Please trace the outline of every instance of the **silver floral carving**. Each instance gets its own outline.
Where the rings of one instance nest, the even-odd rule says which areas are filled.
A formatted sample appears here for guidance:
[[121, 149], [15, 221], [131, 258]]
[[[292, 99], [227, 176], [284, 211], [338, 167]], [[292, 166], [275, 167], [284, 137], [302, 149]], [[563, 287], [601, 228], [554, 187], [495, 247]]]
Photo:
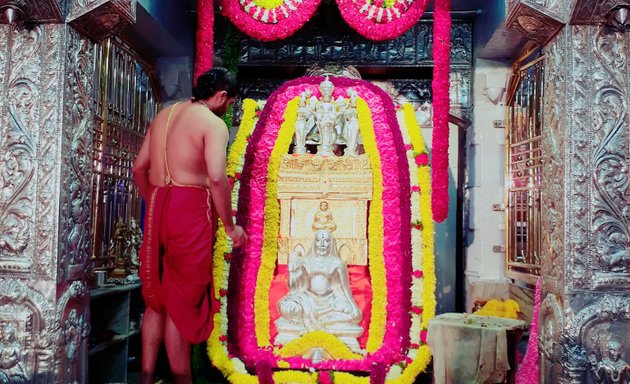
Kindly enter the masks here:
[[[28, 30], [0, 25], [0, 228], [0, 325], [0, 331], [11, 353], [2, 356], [0, 382], [84, 382], [84, 359], [80, 359], [80, 351], [87, 349], [85, 338], [87, 333], [85, 269], [90, 253], [90, 224], [89, 220], [92, 137], [91, 87], [92, 75], [92, 45], [65, 25], [40, 25]], [[56, 273], [57, 262], [77, 267], [69, 273]], [[55, 289], [65, 292], [59, 300], [56, 313], [53, 304], [57, 295]], [[71, 188], [81, 186], [82, 194], [78, 194]], [[70, 284], [65, 281], [69, 277], [77, 280]], [[71, 323], [80, 329], [78, 333], [73, 331]], [[62, 158], [59, 147], [69, 156]]]
[[617, 287], [630, 288], [630, 206], [627, 201], [630, 194], [628, 171], [630, 150], [627, 128], [627, 91], [628, 87], [626, 40], [625, 35], [620, 33], [606, 33], [600, 27], [593, 36], [593, 75], [596, 113], [593, 117], [594, 132], [592, 145], [593, 191], [591, 202], [593, 206], [592, 219], [594, 237], [594, 253], [597, 259], [591, 261], [591, 267], [595, 276], [593, 283], [595, 287]]
[[572, 66], [567, 83], [573, 85], [569, 108], [569, 133], [568, 176], [571, 180], [568, 184], [567, 199], [568, 203], [567, 222], [572, 224], [566, 228], [567, 240], [567, 252], [566, 269], [568, 274], [567, 281], [568, 288], [587, 288], [589, 279], [587, 273], [588, 247], [590, 240], [589, 206], [590, 199], [589, 186], [591, 165], [590, 164], [591, 118], [592, 104], [591, 90], [589, 86], [591, 77], [589, 36], [591, 32], [587, 27], [575, 26], [571, 30], [570, 39], [571, 43], [566, 53]]
[[546, 253], [541, 259], [542, 272], [545, 277], [544, 284], [544, 291], [559, 294], [563, 293], [564, 279], [563, 263], [564, 253], [564, 216], [565, 206], [564, 202], [565, 170], [565, 128], [567, 124], [566, 103], [566, 74], [565, 48], [566, 34], [561, 34], [557, 40], [546, 49], [545, 64], [545, 76], [544, 119], [542, 141], [543, 152], [546, 156], [543, 166], [542, 189], [542, 205], [547, 209], [542, 209], [542, 252]]
[[41, 95], [39, 115], [41, 125], [37, 132], [38, 139], [37, 156], [37, 201], [36, 212], [37, 224], [35, 230], [37, 239], [35, 252], [36, 270], [36, 275], [52, 277], [57, 250], [57, 231], [58, 209], [57, 186], [59, 175], [59, 132], [61, 123], [60, 94], [62, 88], [63, 68], [63, 53], [64, 27], [48, 25], [44, 26], [45, 34], [45, 39], [42, 45], [42, 70]]
[[33, 244], [29, 241], [33, 236], [35, 189], [36, 159], [37, 153], [37, 138], [33, 128], [37, 120], [37, 102], [40, 96], [40, 90], [37, 76], [39, 60], [38, 50], [42, 39], [42, 28], [37, 28], [31, 32], [17, 33], [10, 29], [5, 30], [9, 42], [7, 46], [9, 67], [3, 85], [7, 89], [6, 98], [6, 110], [9, 119], [3, 121], [2, 132], [2, 161], [4, 165], [0, 170], [0, 225], [3, 229], [0, 239], [0, 272], [29, 272], [33, 262]]
[[630, 287], [630, 211], [630, 191], [628, 175], [630, 149], [627, 126], [628, 80], [628, 36], [608, 31], [598, 26], [573, 25], [564, 29], [545, 49], [545, 93], [543, 143], [546, 160], [544, 167], [543, 201], [546, 207], [543, 218], [543, 247], [549, 253], [542, 263], [543, 287], [546, 297], [541, 307], [540, 332], [541, 382], [584, 383], [626, 381], [618, 375], [630, 357], [617, 351], [630, 349], [628, 340], [615, 340], [615, 335], [630, 335], [630, 298], [614, 292], [627, 291]]
[[572, 250], [567, 269], [571, 271], [573, 279], [569, 282], [571, 287], [597, 289], [630, 287], [630, 210], [627, 202], [629, 194], [628, 163], [628, 134], [625, 129], [628, 79], [626, 70], [626, 37], [618, 33], [606, 33], [602, 27], [574, 26], [572, 30], [572, 48], [573, 78], [567, 82], [573, 85], [573, 104], [571, 114], [570, 170], [572, 179], [570, 199], [572, 203], [569, 215], [572, 224], [569, 228]]
[[84, 278], [84, 272], [91, 253], [91, 209], [92, 193], [91, 189], [93, 140], [92, 135], [93, 116], [92, 111], [92, 64], [93, 44], [79, 37], [76, 32], [70, 31], [66, 58], [67, 62], [66, 87], [68, 91], [64, 106], [63, 153], [69, 154], [64, 159], [62, 165], [62, 185], [60, 229], [60, 237], [66, 241], [61, 245], [59, 265], [61, 275], [69, 279]]
[[0, 225], [5, 229], [0, 236], [0, 272], [13, 273], [33, 273], [40, 277], [52, 276], [55, 270], [50, 268], [56, 248], [56, 228], [57, 210], [56, 187], [58, 180], [58, 150], [60, 118], [59, 101], [63, 64], [60, 59], [62, 50], [60, 44], [63, 38], [63, 27], [48, 25], [36, 27], [29, 31], [21, 31], [11, 28], [3, 29], [2, 39], [5, 45], [1, 51], [9, 65], [3, 75], [2, 88], [6, 93], [3, 118], [0, 128], [3, 139], [0, 143], [2, 157], [0, 161], [4, 166], [0, 169]]

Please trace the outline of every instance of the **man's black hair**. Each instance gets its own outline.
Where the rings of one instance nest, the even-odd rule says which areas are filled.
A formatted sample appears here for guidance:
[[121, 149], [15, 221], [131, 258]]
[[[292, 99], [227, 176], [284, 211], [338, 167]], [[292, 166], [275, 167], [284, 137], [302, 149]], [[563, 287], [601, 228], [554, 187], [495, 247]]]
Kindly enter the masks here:
[[193, 101], [201, 100], [205, 100], [213, 96], [217, 92], [226, 91], [228, 97], [236, 97], [238, 93], [239, 87], [236, 76], [225, 68], [221, 67], [215, 67], [199, 76], [193, 91]]

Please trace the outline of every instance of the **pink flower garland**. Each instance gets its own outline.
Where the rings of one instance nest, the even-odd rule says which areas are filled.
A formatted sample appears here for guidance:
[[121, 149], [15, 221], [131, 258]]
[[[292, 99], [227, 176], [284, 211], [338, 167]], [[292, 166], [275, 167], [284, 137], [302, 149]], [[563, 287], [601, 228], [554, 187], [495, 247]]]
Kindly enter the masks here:
[[530, 326], [530, 331], [526, 355], [522, 364], [518, 370], [516, 378], [516, 384], [529, 384], [538, 383], [538, 375], [539, 371], [538, 360], [538, 332], [539, 328], [538, 324], [539, 320], [539, 314], [541, 302], [541, 283], [542, 279], [539, 277], [536, 284], [534, 309]]
[[363, 36], [374, 41], [379, 41], [391, 39], [398, 37], [402, 35], [420, 20], [428, 4], [428, 0], [413, 0], [410, 6], [406, 0], [400, 1], [396, 1], [390, 8], [385, 8], [376, 4], [371, 4], [366, 0], [336, 0], [342, 16], [350, 26]]
[[213, 37], [214, 19], [214, 13], [213, 0], [198, 0], [198, 28], [196, 34], [196, 53], [194, 75], [194, 82], [203, 73], [213, 67], [213, 45], [214, 41]]
[[435, 0], [435, 5], [433, 37], [433, 57], [434, 61], [432, 86], [433, 100], [432, 173], [432, 209], [435, 221], [439, 223], [448, 217], [449, 195], [448, 153], [449, 139], [449, 131], [448, 120], [450, 107], [449, 92], [450, 52], [450, 29], [451, 25], [450, 6], [450, 0]]
[[[386, 209], [383, 213], [385, 228], [390, 228], [384, 235], [384, 256], [387, 278], [387, 325], [382, 347], [374, 353], [361, 360], [353, 361], [327, 361], [317, 364], [298, 357], [284, 360], [293, 368], [311, 367], [321, 370], [369, 370], [372, 363], [378, 362], [390, 365], [403, 359], [402, 352], [409, 342], [408, 330], [410, 325], [410, 275], [403, 272], [411, 270], [411, 257], [402, 249], [410, 249], [410, 203], [409, 176], [405, 151], [392, 103], [387, 94], [372, 84], [357, 80], [331, 78], [340, 93], [344, 88], [354, 87], [370, 106], [378, 149], [382, 164], [382, 173], [390, 177], [384, 181], [382, 198]], [[317, 86], [324, 78], [309, 77], [294, 80], [286, 83], [270, 97], [250, 141], [247, 151], [239, 199], [238, 222], [247, 224], [250, 240], [246, 248], [235, 254], [239, 261], [231, 263], [233, 269], [230, 274], [230, 290], [237, 293], [229, 305], [230, 314], [238, 321], [230, 327], [231, 337], [236, 343], [245, 364], [250, 366], [264, 359], [277, 364], [277, 357], [273, 355], [271, 345], [259, 348], [255, 336], [254, 300], [257, 274], [261, 264], [264, 223], [264, 207], [267, 178], [267, 164], [274, 145], [287, 103], [307, 88], [314, 94], [318, 94]]]
[[321, 0], [285, 0], [284, 4], [272, 10], [266, 9], [257, 5], [251, 0], [239, 1], [241, 0], [221, 0], [224, 15], [230, 19], [239, 29], [251, 37], [263, 41], [272, 41], [286, 38], [292, 35], [304, 25], [313, 15], [320, 4]]

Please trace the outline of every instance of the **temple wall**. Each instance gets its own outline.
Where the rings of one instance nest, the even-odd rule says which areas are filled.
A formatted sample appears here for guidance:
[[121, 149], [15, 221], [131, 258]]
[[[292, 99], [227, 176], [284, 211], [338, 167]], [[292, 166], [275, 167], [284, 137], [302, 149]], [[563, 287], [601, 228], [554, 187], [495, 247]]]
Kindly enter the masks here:
[[467, 206], [464, 227], [466, 243], [466, 310], [470, 312], [476, 299], [501, 298], [508, 298], [508, 287], [504, 272], [504, 212], [499, 209], [504, 200], [503, 194], [505, 158], [505, 111], [504, 102], [506, 83], [511, 68], [499, 62], [477, 59], [474, 68], [474, 106], [473, 120], [466, 144], [468, 173], [466, 182]]

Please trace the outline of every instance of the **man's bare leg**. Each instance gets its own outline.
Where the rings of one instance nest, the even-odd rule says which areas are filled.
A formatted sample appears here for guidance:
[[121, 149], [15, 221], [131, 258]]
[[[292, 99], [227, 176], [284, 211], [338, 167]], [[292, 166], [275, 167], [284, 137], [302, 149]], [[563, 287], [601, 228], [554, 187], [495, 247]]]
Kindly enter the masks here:
[[165, 332], [165, 337], [166, 349], [174, 381], [174, 384], [192, 384], [191, 363], [191, 343], [185, 340], [169, 316], [166, 317]]
[[158, 354], [162, 343], [164, 339], [164, 331], [165, 315], [147, 307], [145, 311], [142, 323], [142, 384], [149, 384], [153, 383], [154, 375]]

